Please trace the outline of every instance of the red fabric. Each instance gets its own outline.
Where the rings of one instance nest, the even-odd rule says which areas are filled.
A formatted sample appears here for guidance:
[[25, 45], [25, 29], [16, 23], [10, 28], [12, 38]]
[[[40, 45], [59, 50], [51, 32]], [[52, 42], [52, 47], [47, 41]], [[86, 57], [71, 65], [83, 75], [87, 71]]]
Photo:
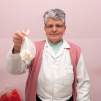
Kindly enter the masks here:
[[81, 48], [78, 46], [72, 43], [68, 42], [69, 46], [70, 44], [70, 49], [69, 50], [72, 62], [74, 74], [74, 78], [73, 87], [73, 101], [76, 101], [77, 95], [76, 85], [77, 83], [77, 76], [76, 69], [79, 59], [81, 51]]
[[[36, 101], [36, 95], [37, 81], [38, 76], [41, 65], [43, 50], [45, 42], [45, 40], [42, 41], [38, 42], [36, 42], [34, 43], [36, 47], [36, 55], [34, 59], [32, 60], [32, 64], [30, 68], [29, 66], [29, 73], [28, 78], [26, 84], [25, 97], [25, 101]], [[68, 42], [69, 46], [70, 44], [70, 48], [69, 50], [72, 62], [74, 72], [74, 76], [73, 89], [73, 101], [76, 101], [77, 95], [76, 85], [77, 81], [76, 67], [78, 62], [81, 51], [81, 48], [77, 46], [74, 44]]]
[[13, 90], [10, 92], [8, 92], [2, 95], [0, 101], [21, 101], [20, 97], [17, 91], [18, 90]]

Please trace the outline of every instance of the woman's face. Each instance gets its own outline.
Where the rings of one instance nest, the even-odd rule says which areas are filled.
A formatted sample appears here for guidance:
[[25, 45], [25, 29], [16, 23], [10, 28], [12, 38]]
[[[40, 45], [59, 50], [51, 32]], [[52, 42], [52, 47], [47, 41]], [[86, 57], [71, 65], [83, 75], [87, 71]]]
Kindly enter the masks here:
[[62, 38], [66, 28], [66, 25], [65, 27], [62, 21], [63, 20], [58, 19], [60, 20], [57, 20], [53, 18], [48, 18], [48, 20], [45, 27], [44, 27], [48, 40], [49, 40], [54, 43], [56, 43], [60, 42]]

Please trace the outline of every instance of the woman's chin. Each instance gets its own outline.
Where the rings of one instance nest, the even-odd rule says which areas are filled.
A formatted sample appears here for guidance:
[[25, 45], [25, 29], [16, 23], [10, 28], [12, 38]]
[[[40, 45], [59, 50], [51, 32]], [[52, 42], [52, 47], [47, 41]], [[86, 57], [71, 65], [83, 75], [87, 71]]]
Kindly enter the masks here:
[[51, 42], [56, 43], [60, 42], [62, 40], [56, 39], [58, 38], [54, 38], [50, 40]]

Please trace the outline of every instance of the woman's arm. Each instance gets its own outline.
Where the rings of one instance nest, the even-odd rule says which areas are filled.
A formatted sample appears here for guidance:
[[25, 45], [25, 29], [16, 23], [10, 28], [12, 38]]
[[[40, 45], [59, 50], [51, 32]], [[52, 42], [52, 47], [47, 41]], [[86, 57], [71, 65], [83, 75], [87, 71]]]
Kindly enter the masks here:
[[6, 58], [6, 64], [5, 62], [6, 69], [8, 72], [15, 75], [24, 73], [28, 70], [27, 69], [31, 64], [31, 60], [26, 63], [24, 60], [23, 62], [20, 56], [20, 53], [13, 54], [13, 46], [12, 48], [9, 52]]
[[30, 60], [27, 62], [22, 60], [20, 56], [20, 51], [23, 39], [24, 36], [27, 36], [27, 33], [22, 30], [20, 30], [16, 31], [13, 35], [13, 41], [14, 45], [10, 51], [9, 52], [6, 59], [6, 65], [5, 63], [7, 71], [11, 73], [11, 74], [15, 74], [15, 75], [24, 73], [28, 70], [27, 69], [31, 64], [31, 60]]

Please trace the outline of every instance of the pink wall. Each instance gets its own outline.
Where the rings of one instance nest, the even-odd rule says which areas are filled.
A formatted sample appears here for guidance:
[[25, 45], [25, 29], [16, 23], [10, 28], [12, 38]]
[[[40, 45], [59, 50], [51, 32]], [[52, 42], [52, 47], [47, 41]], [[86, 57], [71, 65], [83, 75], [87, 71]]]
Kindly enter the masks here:
[[0, 91], [5, 88], [7, 84], [14, 84], [15, 88], [18, 90], [24, 101], [24, 90], [27, 77], [27, 73], [26, 73], [22, 75], [12, 75], [7, 72], [5, 68], [5, 62], [6, 56], [11, 47], [13, 43], [12, 40], [12, 36], [15, 31], [20, 29], [26, 31], [29, 29], [31, 30], [30, 35], [29, 33], [29, 38], [33, 40], [33, 41], [45, 39], [46, 38], [45, 33], [43, 27], [44, 27], [43, 20], [43, 15], [45, 11], [50, 9], [53, 8], [59, 8], [66, 12], [66, 20], [67, 30], [66, 30], [64, 38], [69, 41], [74, 43], [82, 47], [82, 51], [87, 69], [90, 77], [91, 85], [91, 91], [90, 95], [91, 101], [101, 101], [101, 86], [100, 88], [101, 82], [101, 55], [101, 5], [101, 0], [7, 0], [0, 0], [0, 50]]

